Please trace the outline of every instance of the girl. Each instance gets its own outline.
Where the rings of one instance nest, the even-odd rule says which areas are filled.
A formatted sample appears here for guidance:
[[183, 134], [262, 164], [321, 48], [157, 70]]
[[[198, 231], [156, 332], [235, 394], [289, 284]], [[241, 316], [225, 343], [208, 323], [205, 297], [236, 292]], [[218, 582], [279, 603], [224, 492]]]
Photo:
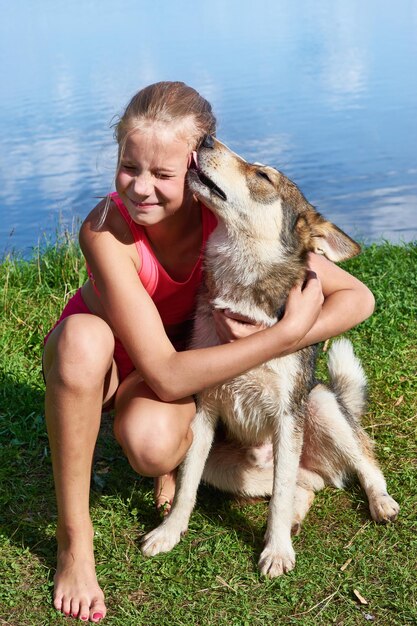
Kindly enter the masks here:
[[89, 514], [90, 471], [103, 405], [115, 404], [115, 435], [134, 469], [145, 476], [162, 477], [156, 481], [157, 505], [172, 498], [175, 487], [174, 472], [192, 442], [191, 422], [196, 408], [191, 394], [237, 375], [268, 360], [341, 333], [371, 315], [374, 298], [363, 284], [322, 257], [310, 256], [312, 274], [303, 289], [300, 285], [290, 292], [284, 317], [272, 328], [260, 329], [216, 312], [219, 334], [228, 341], [221, 346], [191, 351], [184, 350], [192, 316], [194, 300], [201, 277], [201, 263], [204, 244], [217, 223], [213, 215], [192, 196], [185, 184], [185, 176], [196, 148], [206, 134], [215, 134], [215, 121], [210, 104], [195, 91], [181, 82], [152, 84], [134, 96], [117, 125], [118, 157], [116, 191], [96, 206], [80, 228], [80, 243], [89, 267], [89, 280], [70, 300], [53, 330], [46, 337], [43, 361], [46, 384], [45, 410], [51, 449], [58, 513], [57, 535], [58, 555], [53, 606], [64, 614], [98, 623], [106, 614], [104, 598], [95, 575], [92, 525]]

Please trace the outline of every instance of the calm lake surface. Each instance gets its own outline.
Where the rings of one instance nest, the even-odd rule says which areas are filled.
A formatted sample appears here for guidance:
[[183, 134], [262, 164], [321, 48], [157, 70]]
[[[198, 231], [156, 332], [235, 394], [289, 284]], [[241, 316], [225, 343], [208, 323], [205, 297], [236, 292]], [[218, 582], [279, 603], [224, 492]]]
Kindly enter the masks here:
[[0, 255], [14, 249], [27, 256], [45, 235], [53, 238], [59, 223], [70, 228], [86, 215], [99, 197], [112, 190], [116, 150], [110, 126], [132, 95], [142, 86], [160, 80], [183, 80], [199, 90], [213, 105], [219, 122], [218, 136], [248, 160], [272, 164], [293, 179], [318, 209], [354, 237], [368, 243], [385, 238], [393, 242], [417, 240], [417, 2], [378, 0], [258, 0], [146, 1], [124, 0], [41, 0], [37, 2], [0, 0], [0, 71], [2, 90], [0, 105]]

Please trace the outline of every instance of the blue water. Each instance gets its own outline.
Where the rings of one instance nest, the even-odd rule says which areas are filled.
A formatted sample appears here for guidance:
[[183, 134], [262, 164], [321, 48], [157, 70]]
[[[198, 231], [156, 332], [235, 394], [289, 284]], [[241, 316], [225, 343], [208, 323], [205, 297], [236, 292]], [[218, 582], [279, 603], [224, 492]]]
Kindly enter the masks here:
[[226, 0], [204, 0], [200, 2], [156, 0], [41, 0], [37, 2], [0, 0], [0, 74], [2, 90], [0, 105], [0, 256], [13, 248], [25, 255], [46, 236], [54, 236], [58, 224], [71, 228], [96, 204], [96, 198], [112, 190], [116, 150], [110, 125], [133, 94], [144, 85], [159, 80], [185, 80], [212, 102], [219, 122], [218, 136], [247, 159], [275, 165], [293, 179], [318, 209], [354, 237], [369, 242], [385, 238], [394, 242], [417, 239], [417, 3], [413, 0], [393, 2], [386, 0]]

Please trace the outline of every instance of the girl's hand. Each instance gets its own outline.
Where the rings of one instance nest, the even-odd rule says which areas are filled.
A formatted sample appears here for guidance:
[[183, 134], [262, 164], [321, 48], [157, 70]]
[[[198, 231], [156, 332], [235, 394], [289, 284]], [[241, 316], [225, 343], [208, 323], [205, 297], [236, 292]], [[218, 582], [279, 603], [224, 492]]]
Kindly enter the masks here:
[[[308, 270], [305, 281], [295, 286], [290, 292], [286, 303], [284, 317], [287, 326], [291, 337], [297, 342], [302, 339], [315, 323], [321, 311], [324, 298], [320, 280], [314, 271]], [[267, 326], [233, 312], [229, 309], [214, 309], [213, 314], [217, 333], [222, 343], [228, 343], [251, 335], [267, 328]]]
[[266, 328], [266, 326], [260, 323], [257, 323], [250, 319], [235, 313], [228, 309], [216, 309], [212, 311], [214, 319], [217, 333], [222, 343], [227, 343], [232, 342], [238, 339], [246, 337]]
[[308, 270], [305, 281], [293, 287], [290, 292], [286, 303], [284, 316], [282, 320], [285, 324], [291, 337], [298, 343], [314, 325], [322, 309], [324, 297], [320, 280], [315, 272]]

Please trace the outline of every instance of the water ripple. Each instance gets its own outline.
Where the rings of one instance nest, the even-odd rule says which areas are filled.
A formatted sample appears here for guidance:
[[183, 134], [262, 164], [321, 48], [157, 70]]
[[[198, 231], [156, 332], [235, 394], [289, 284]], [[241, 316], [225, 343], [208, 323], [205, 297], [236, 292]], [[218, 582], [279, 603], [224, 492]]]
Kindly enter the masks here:
[[80, 0], [65, 4], [46, 0], [30, 4], [19, 1], [4, 4], [0, 26], [0, 77], [4, 86], [0, 108], [0, 253], [12, 247], [24, 251], [36, 244], [43, 232], [53, 233], [59, 218], [66, 224], [86, 215], [99, 197], [112, 189], [116, 150], [110, 125], [137, 88], [157, 80], [181, 79], [193, 85], [213, 103], [219, 122], [218, 135], [249, 160], [268, 163], [282, 170], [299, 185], [310, 201], [342, 228], [369, 241], [383, 237], [395, 241], [417, 238], [417, 81], [411, 80], [417, 64], [417, 12], [411, 0], [398, 4], [356, 0], [346, 3], [324, 0], [320, 3], [267, 0], [243, 7], [238, 0], [194, 3], [191, 10], [187, 0], [165, 5], [162, 20], [160, 1], [146, 5], [129, 0], [111, 4]]

